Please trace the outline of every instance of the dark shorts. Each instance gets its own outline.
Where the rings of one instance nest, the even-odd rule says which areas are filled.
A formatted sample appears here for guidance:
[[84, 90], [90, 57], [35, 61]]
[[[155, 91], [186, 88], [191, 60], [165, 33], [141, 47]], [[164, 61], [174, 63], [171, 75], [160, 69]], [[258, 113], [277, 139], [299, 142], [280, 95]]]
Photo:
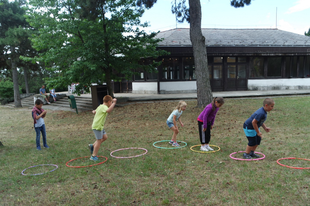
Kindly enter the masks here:
[[253, 146], [260, 145], [261, 139], [261, 137], [257, 135], [253, 137], [247, 137], [248, 141], [248, 146]]

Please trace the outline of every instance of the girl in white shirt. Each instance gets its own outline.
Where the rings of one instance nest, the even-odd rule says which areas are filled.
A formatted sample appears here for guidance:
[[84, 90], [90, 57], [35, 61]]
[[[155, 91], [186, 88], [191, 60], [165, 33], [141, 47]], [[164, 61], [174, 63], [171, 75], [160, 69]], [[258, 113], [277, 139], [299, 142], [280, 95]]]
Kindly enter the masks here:
[[182, 122], [180, 117], [185, 110], [187, 105], [185, 101], [180, 101], [177, 106], [172, 112], [168, 118], [166, 122], [168, 126], [173, 132], [172, 138], [169, 144], [172, 144], [172, 146], [177, 146], [175, 147], [181, 146], [177, 143], [176, 138], [176, 137], [179, 132], [177, 125], [177, 121], [179, 121], [179, 122], [182, 127], [184, 126]]

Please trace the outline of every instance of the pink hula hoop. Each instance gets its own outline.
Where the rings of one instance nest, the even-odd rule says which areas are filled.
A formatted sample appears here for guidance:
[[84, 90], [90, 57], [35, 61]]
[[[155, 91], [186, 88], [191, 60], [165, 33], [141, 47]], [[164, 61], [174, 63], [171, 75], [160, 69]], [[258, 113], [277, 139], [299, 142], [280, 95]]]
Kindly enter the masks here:
[[230, 158], [235, 160], [246, 161], [255, 161], [262, 160], [266, 157], [265, 156], [264, 154], [259, 152], [254, 152], [259, 154], [262, 155], [262, 157], [254, 159], [250, 159], [236, 158], [231, 155], [233, 155], [237, 153], [243, 153], [246, 151], [237, 151], [239, 152], [234, 152], [230, 154]]
[[[131, 147], [129, 148], [124, 148], [118, 149], [114, 151], [111, 152], [110, 155], [112, 157], [121, 159], [130, 158], [138, 157], [144, 155], [148, 152], [148, 150], [144, 148]], [[123, 157], [115, 156], [112, 154], [118, 151], [127, 150], [129, 149], [137, 149], [144, 150], [145, 152], [145, 153], [133, 156]]]

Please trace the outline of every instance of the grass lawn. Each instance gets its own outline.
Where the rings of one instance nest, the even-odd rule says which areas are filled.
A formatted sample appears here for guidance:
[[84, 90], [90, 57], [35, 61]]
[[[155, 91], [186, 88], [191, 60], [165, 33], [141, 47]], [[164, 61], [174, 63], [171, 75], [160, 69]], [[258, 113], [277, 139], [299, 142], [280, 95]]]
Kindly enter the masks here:
[[[255, 111], [262, 106], [263, 98], [241, 99], [228, 99], [218, 112], [212, 132], [211, 144], [222, 148], [219, 152], [208, 154], [196, 153], [190, 150], [191, 146], [199, 144], [197, 117], [203, 109], [195, 108], [196, 101], [187, 101], [188, 107], [181, 117], [184, 124], [177, 138], [188, 143], [186, 147], [179, 149], [160, 149], [153, 147], [153, 142], [161, 140], [170, 140], [172, 133], [166, 125], [166, 120], [178, 101], [133, 104], [117, 108], [108, 116], [105, 128], [109, 138], [100, 148], [99, 155], [107, 157], [107, 162], [98, 166], [83, 168], [69, 168], [65, 163], [74, 158], [91, 156], [87, 145], [95, 140], [91, 127], [93, 116], [91, 112], [80, 113], [48, 110], [45, 120], [47, 131], [47, 142], [50, 148], [37, 151], [35, 144], [35, 133], [30, 109], [11, 109], [0, 106], [0, 140], [4, 145], [0, 150], [0, 205], [110, 205], [234, 205], [238, 206], [255, 205], [310, 205], [310, 170], [298, 170], [280, 166], [276, 161], [280, 158], [287, 157], [310, 158], [309, 146], [310, 120], [310, 96], [297, 96], [295, 97], [275, 97], [275, 107], [269, 114], [265, 124], [272, 129], [270, 133], [263, 132], [263, 140], [257, 151], [266, 155], [266, 159], [259, 161], [234, 161], [228, 156], [233, 152], [244, 151], [247, 143], [242, 127], [244, 121]], [[122, 148], [139, 147], [149, 150], [146, 155], [130, 159], [118, 159], [110, 156], [110, 152]], [[281, 160], [282, 164], [301, 167], [310, 167], [310, 161], [296, 160]], [[116, 156], [130, 156], [144, 153], [144, 150], [125, 150], [113, 153]], [[26, 170], [25, 174], [47, 173], [35, 176], [25, 176], [20, 173], [29, 166], [55, 163], [59, 168], [51, 172], [56, 167], [50, 166], [34, 167]], [[94, 163], [85, 158], [70, 162], [71, 166], [83, 166]], [[169, 143], [159, 143], [158, 146], [169, 146]], [[240, 153], [234, 157], [241, 157]]]

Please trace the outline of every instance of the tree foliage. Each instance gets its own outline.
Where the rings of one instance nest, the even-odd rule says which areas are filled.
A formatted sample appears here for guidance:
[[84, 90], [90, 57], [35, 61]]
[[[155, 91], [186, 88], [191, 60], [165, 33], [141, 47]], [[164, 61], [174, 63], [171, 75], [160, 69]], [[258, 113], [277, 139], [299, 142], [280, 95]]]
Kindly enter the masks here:
[[0, 59], [1, 68], [5, 68], [9, 70], [12, 70], [12, 74], [14, 86], [14, 100], [16, 108], [21, 106], [18, 79], [18, 74], [17, 67], [21, 66], [23, 63], [19, 58], [21, 55], [28, 56], [32, 51], [29, 39], [30, 34], [31, 30], [30, 31], [29, 25], [26, 21], [24, 16], [25, 14], [25, 0], [16, 0], [13, 2], [6, 0], [1, 0], [0, 3], [0, 47], [2, 51], [0, 55]]
[[252, 0], [231, 0], [231, 6], [236, 7], [234, 8], [244, 7], [246, 5], [250, 5], [251, 1]]
[[306, 36], [310, 36], [310, 27], [307, 33], [306, 31], [305, 34]]
[[9, 80], [5, 80], [7, 81], [0, 81], [0, 97], [3, 98], [10, 98], [14, 96], [14, 91], [13, 86], [14, 88], [13, 82]]
[[73, 0], [69, 1], [55, 0], [29, 0], [31, 7], [28, 13], [28, 22], [38, 31], [32, 38], [33, 45], [40, 53], [39, 57], [31, 59], [34, 61], [43, 61], [48, 69], [57, 74], [57, 78], [46, 78], [49, 84], [54, 86], [67, 85], [73, 83], [80, 83], [76, 91], [79, 92], [81, 88], [89, 87], [93, 83], [101, 84], [106, 81], [109, 91], [109, 93], [113, 95], [112, 91], [111, 80], [130, 79], [137, 68], [148, 71], [152, 71], [159, 63], [153, 62], [147, 65], [141, 65], [141, 58], [152, 58], [156, 59], [163, 51], [156, 51], [157, 44], [160, 40], [154, 38], [156, 33], [147, 34], [143, 29], [148, 26], [147, 23], [141, 23], [139, 19], [144, 12], [144, 9], [149, 6], [148, 1], [138, 1], [137, 5], [135, 0]]

